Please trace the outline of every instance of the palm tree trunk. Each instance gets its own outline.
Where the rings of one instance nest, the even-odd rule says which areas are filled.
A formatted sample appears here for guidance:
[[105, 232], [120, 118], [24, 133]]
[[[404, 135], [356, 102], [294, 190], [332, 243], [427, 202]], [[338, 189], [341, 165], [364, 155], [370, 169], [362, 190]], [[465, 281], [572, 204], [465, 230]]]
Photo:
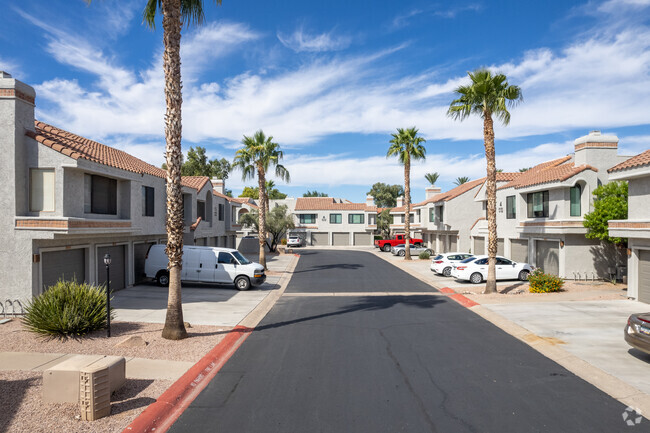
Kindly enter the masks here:
[[258, 174], [259, 196], [260, 201], [259, 204], [259, 228], [258, 232], [259, 246], [259, 263], [267, 270], [265, 251], [266, 237], [266, 221], [267, 201], [265, 183], [265, 173], [262, 164], [257, 165]]
[[179, 340], [188, 337], [184, 326], [181, 295], [181, 279], [184, 222], [183, 221], [183, 206], [181, 184], [181, 172], [182, 156], [181, 145], [182, 123], [181, 116], [182, 94], [180, 51], [181, 29], [181, 0], [162, 0], [164, 53], [163, 58], [163, 64], [165, 79], [166, 112], [165, 123], [167, 176], [166, 180], [167, 206], [166, 226], [168, 239], [166, 250], [169, 260], [169, 277], [168, 300], [165, 323], [162, 333], [163, 338], [174, 340]]
[[404, 166], [405, 174], [404, 172], [405, 182], [405, 260], [411, 260], [410, 247], [410, 207], [410, 157], [408, 154]]
[[488, 241], [488, 274], [486, 282], [486, 288], [484, 293], [497, 293], [496, 280], [496, 270], [497, 238], [496, 207], [496, 175], [495, 152], [493, 122], [490, 112], [484, 112], [484, 138], [485, 152], [487, 164], [487, 182], [486, 186], [487, 198]]

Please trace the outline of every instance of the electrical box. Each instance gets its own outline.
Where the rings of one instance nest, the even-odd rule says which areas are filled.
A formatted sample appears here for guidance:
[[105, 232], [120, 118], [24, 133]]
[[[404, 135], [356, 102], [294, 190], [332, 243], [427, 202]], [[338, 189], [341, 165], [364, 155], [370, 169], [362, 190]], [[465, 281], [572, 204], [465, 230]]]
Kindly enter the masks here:
[[111, 410], [110, 397], [111, 393], [110, 386], [109, 367], [100, 365], [91, 365], [80, 370], [79, 377], [79, 400], [81, 415], [81, 420], [88, 421], [93, 421], [109, 415]]

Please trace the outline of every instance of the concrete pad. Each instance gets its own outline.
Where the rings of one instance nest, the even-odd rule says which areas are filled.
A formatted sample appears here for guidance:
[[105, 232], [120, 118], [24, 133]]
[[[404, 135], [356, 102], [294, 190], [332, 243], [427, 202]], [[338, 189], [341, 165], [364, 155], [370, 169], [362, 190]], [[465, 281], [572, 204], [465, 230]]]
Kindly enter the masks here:
[[58, 353], [43, 353], [21, 352], [0, 352], [0, 370], [4, 371], [11, 370], [20, 370], [43, 371], [50, 366], [65, 360], [73, 355], [69, 355]]
[[182, 376], [195, 363], [191, 362], [143, 359], [144, 358], [132, 358], [126, 360], [126, 377], [129, 379], [143, 379], [154, 380], [159, 379], [176, 380]]

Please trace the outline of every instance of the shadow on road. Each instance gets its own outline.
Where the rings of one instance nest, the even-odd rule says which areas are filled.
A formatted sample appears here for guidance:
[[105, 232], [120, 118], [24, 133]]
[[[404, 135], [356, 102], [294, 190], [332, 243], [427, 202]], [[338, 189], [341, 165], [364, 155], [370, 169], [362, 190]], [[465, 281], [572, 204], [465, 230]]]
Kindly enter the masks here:
[[347, 270], [356, 270], [365, 267], [364, 265], [348, 263], [344, 263], [340, 264], [334, 264], [313, 266], [307, 269], [299, 271], [292, 272], [295, 274], [320, 271], [336, 269]]
[[331, 312], [285, 321], [258, 326], [254, 331], [262, 331], [314, 320], [356, 312], [363, 311], [375, 311], [388, 309], [400, 304], [410, 307], [421, 308], [432, 308], [437, 304], [443, 303], [447, 302], [445, 298], [439, 296], [423, 295], [410, 295], [408, 296], [378, 296], [364, 297], [354, 304], [348, 307]]

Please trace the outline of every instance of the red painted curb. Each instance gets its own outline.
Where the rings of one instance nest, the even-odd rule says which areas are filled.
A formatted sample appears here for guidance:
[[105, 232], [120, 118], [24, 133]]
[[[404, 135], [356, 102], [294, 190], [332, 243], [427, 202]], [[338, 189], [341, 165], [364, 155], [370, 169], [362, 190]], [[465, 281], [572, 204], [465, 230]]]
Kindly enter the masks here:
[[438, 290], [443, 293], [450, 294], [449, 297], [465, 307], [470, 308], [476, 306], [480, 304], [472, 300], [461, 294], [456, 293], [455, 290], [445, 287]]
[[228, 335], [172, 385], [153, 403], [147, 407], [122, 433], [143, 433], [150, 432], [163, 433], [167, 431], [191, 403], [207, 385], [254, 329], [241, 326], [236, 326]]
[[449, 288], [445, 287], [444, 288], [440, 288], [439, 291], [442, 293], [451, 294], [456, 293], [455, 291]]

